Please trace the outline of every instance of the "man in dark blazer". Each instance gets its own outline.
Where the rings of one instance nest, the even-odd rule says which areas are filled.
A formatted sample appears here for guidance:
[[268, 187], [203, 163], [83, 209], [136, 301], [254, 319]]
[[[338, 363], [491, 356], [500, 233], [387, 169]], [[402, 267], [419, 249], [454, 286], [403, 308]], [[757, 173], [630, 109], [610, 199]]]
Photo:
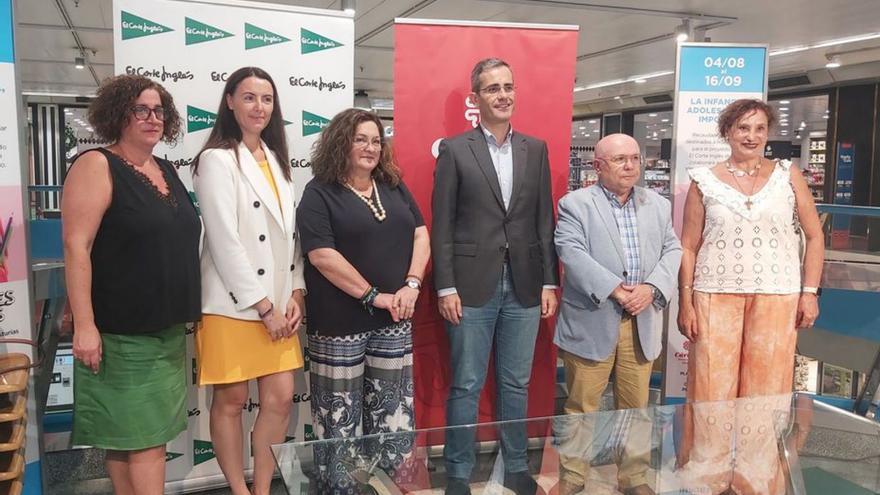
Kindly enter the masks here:
[[[510, 67], [500, 59], [492, 58], [477, 62], [471, 74], [472, 100], [478, 104], [481, 122], [478, 128], [444, 140], [439, 147], [432, 202], [433, 214], [432, 243], [434, 284], [438, 292], [440, 312], [447, 322], [453, 376], [447, 403], [447, 426], [476, 423], [479, 398], [485, 379], [490, 355], [494, 343], [496, 380], [498, 385], [498, 420], [515, 420], [527, 417], [527, 394], [540, 318], [551, 318], [557, 309], [558, 263], [553, 243], [554, 221], [547, 147], [544, 141], [515, 132], [510, 125], [516, 92]], [[505, 473], [504, 484], [518, 494], [542, 493], [529, 473], [526, 456], [527, 434], [523, 425], [502, 428], [501, 439]], [[474, 463], [474, 429], [451, 429], [446, 436], [447, 494], [469, 494], [468, 482]]]

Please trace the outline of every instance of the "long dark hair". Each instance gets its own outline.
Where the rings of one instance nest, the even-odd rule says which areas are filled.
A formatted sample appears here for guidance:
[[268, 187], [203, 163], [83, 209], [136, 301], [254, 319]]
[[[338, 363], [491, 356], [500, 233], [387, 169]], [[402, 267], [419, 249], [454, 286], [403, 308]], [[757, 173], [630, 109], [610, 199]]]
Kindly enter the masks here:
[[359, 124], [366, 122], [374, 122], [378, 128], [382, 145], [377, 166], [372, 171], [373, 178], [394, 187], [400, 183], [401, 173], [395, 161], [390, 143], [385, 139], [384, 129], [381, 121], [377, 115], [371, 112], [355, 108], [350, 108], [337, 114], [323, 130], [319, 138], [314, 145], [311, 157], [312, 171], [316, 180], [325, 183], [336, 183], [344, 184], [348, 177], [349, 154], [352, 148], [355, 133]]
[[268, 81], [271, 85], [273, 90], [273, 108], [268, 124], [261, 133], [261, 138], [280, 161], [281, 169], [286, 180], [291, 181], [291, 175], [288, 150], [284, 130], [284, 120], [281, 113], [281, 106], [276, 85], [268, 73], [257, 67], [243, 67], [232, 73], [227, 80], [217, 113], [217, 119], [206, 142], [195, 158], [192, 165], [194, 174], [198, 172], [200, 157], [203, 152], [209, 149], [233, 149], [238, 161], [238, 145], [242, 138], [242, 133], [233, 113], [228, 107], [226, 99], [227, 95], [232, 96], [241, 82], [248, 77], [254, 77]]

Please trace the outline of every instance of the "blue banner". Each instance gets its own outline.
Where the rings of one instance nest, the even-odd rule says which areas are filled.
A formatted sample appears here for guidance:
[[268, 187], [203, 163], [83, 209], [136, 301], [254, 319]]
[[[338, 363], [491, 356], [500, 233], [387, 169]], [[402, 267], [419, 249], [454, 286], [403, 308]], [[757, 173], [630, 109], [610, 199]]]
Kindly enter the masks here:
[[682, 46], [680, 51], [679, 80], [679, 92], [690, 91], [721, 93], [726, 92], [743, 92], [764, 93], [765, 77], [766, 47], [706, 46]]
[[13, 45], [14, 41], [12, 15], [12, 4], [11, 0], [0, 0], [0, 63], [12, 63], [14, 60], [14, 49]]

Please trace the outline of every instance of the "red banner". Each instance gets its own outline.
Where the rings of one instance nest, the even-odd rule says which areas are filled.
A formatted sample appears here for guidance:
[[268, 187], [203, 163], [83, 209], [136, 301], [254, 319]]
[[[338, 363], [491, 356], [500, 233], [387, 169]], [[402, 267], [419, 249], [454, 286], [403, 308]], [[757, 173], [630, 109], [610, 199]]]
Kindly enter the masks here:
[[[423, 23], [399, 23], [395, 25], [394, 94], [394, 146], [407, 185], [414, 195], [430, 229], [431, 221], [431, 199], [436, 152], [440, 139], [458, 134], [479, 125], [479, 110], [469, 100], [471, 70], [476, 62], [487, 57], [499, 57], [511, 65], [517, 92], [512, 126], [515, 130], [544, 140], [548, 143], [554, 203], [566, 192], [572, 116], [572, 106], [578, 31], [564, 26], [500, 25], [473, 23], [454, 25]], [[418, 428], [445, 426], [445, 403], [451, 378], [448, 342], [443, 323], [436, 306], [436, 294], [429, 274], [414, 322], [416, 424]], [[537, 342], [529, 393], [529, 417], [551, 416], [554, 411], [556, 364], [556, 350], [552, 344], [553, 324], [542, 322]], [[493, 421], [495, 416], [495, 394], [494, 371], [490, 368], [480, 405], [479, 422]]]

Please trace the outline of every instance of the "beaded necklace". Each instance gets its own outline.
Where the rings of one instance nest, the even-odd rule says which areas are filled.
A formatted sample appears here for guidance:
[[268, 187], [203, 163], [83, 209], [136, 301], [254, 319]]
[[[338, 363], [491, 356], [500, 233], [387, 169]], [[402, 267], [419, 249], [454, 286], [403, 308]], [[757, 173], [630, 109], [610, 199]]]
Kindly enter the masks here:
[[375, 197], [375, 203], [372, 197], [368, 197], [362, 194], [358, 191], [350, 184], [347, 181], [344, 185], [366, 204], [371, 211], [374, 217], [379, 222], [386, 220], [386, 211], [383, 206], [379, 195], [379, 191], [373, 178], [372, 183], [373, 196]]

